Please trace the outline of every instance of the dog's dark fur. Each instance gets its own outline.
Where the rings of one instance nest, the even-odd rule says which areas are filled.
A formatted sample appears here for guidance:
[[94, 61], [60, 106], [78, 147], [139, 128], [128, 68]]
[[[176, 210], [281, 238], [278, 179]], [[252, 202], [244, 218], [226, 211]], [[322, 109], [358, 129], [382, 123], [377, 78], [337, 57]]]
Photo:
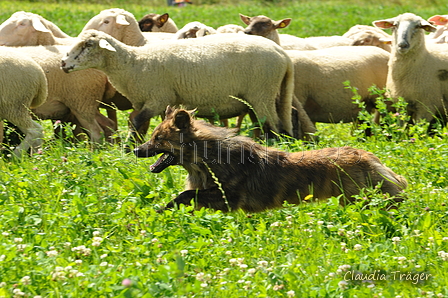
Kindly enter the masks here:
[[167, 208], [180, 204], [188, 204], [194, 199], [196, 208], [209, 207], [217, 210], [228, 211], [239, 209], [250, 212], [257, 212], [272, 208], [282, 207], [285, 201], [292, 204], [297, 204], [308, 195], [312, 194], [314, 198], [323, 199], [343, 194], [342, 204], [353, 199], [363, 187], [381, 185], [381, 191], [396, 197], [407, 185], [406, 180], [382, 164], [376, 156], [369, 152], [362, 150], [345, 147], [290, 153], [263, 146], [246, 137], [236, 136], [232, 130], [214, 126], [203, 121], [193, 119], [190, 111], [168, 107], [164, 121], [155, 129], [150, 140], [136, 149], [135, 154], [139, 157], [150, 157], [163, 154], [155, 164], [151, 166], [151, 171], [157, 173], [171, 165], [182, 165], [188, 172], [186, 191], [182, 192], [176, 199], [168, 204]]

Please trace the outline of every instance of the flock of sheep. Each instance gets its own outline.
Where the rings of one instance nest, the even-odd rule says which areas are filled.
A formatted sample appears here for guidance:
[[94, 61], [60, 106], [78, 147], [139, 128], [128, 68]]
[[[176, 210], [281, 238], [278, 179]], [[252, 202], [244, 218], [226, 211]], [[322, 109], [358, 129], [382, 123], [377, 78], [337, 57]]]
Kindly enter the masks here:
[[[7, 120], [16, 125], [26, 136], [14, 150], [16, 156], [41, 145], [43, 133], [40, 125], [31, 118], [58, 120], [75, 123], [79, 131], [86, 131], [92, 142], [100, 142], [104, 136], [108, 139], [117, 128], [116, 110], [134, 110], [130, 115], [133, 135], [137, 140], [146, 133], [150, 119], [163, 113], [167, 105], [182, 105], [188, 108], [197, 108], [199, 117], [224, 120], [249, 114], [253, 122], [264, 119], [266, 129], [303, 139], [315, 132], [315, 122], [335, 123], [355, 121], [359, 108], [352, 103], [353, 92], [343, 86], [343, 82], [348, 81], [355, 87], [368, 108], [374, 110], [374, 95], [369, 94], [368, 88], [373, 85], [387, 89], [391, 98], [403, 97], [408, 103], [408, 110], [413, 121], [424, 119], [434, 122], [436, 118], [447, 120], [448, 73], [447, 19], [443, 16], [433, 16], [428, 21], [411, 13], [406, 13], [390, 19], [374, 21], [375, 26], [355, 25], [342, 36], [332, 36], [301, 38], [286, 34], [279, 34], [278, 30], [289, 25], [291, 18], [275, 21], [265, 16], [240, 16], [246, 27], [230, 24], [215, 29], [198, 22], [192, 22], [179, 29], [168, 15], [149, 14], [139, 21], [129, 12], [122, 9], [107, 9], [95, 16], [87, 23], [78, 37], [70, 37], [51, 22], [38, 15], [27, 12], [16, 12], [0, 26], [0, 86], [2, 93], [0, 100], [0, 120]], [[380, 29], [393, 29], [391, 36]], [[107, 117], [100, 112], [100, 108], [107, 108]], [[3, 124], [0, 128], [0, 142], [3, 138]]]

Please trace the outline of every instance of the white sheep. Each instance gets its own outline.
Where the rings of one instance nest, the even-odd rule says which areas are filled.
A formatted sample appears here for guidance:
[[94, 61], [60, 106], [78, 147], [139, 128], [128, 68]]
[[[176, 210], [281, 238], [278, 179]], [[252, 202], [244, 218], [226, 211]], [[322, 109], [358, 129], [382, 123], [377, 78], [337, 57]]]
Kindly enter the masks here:
[[392, 29], [392, 49], [389, 64], [387, 83], [387, 89], [391, 98], [395, 100], [400, 96], [408, 103], [407, 108], [409, 114], [413, 122], [423, 119], [431, 122], [430, 129], [439, 116], [442, 123], [446, 123], [447, 116], [448, 94], [448, 45], [444, 44], [427, 44], [425, 32], [433, 32], [437, 29], [432, 24], [420, 17], [411, 13], [404, 13], [393, 18], [375, 21], [372, 23], [379, 28], [386, 29]]
[[128, 45], [135, 46], [141, 46], [152, 43], [152, 42], [167, 39], [172, 39], [176, 35], [173, 33], [159, 32], [142, 32], [136, 19], [133, 14], [123, 9], [117, 8], [102, 10], [99, 14], [91, 18], [86, 24], [82, 30], [82, 32], [91, 29], [102, 31], [110, 35], [116, 39]]
[[[21, 11], [13, 14], [10, 18], [0, 25], [0, 44], [11, 46], [68, 45], [73, 43], [76, 39], [65, 34], [57, 25], [37, 14]], [[112, 133], [111, 129], [115, 131], [117, 128], [116, 121], [116, 117], [111, 121], [98, 112], [97, 117], [99, 124], [109, 137]], [[76, 124], [75, 135], [83, 132], [81, 125], [77, 119], [68, 114], [65, 118], [57, 119], [66, 122], [72, 122]], [[104, 97], [104, 101], [112, 102], [114, 98], [108, 98], [108, 96], [112, 97], [113, 93], [108, 91], [108, 95]], [[57, 106], [53, 109], [63, 110], [60, 102], [52, 101]], [[81, 97], [78, 99], [83, 106], [85, 98]], [[57, 60], [52, 60], [55, 62], [54, 69], [58, 68]], [[114, 115], [109, 108], [107, 113]], [[53, 89], [50, 93], [50, 99], [53, 95]], [[109, 86], [108, 90], [112, 89]]]
[[178, 28], [174, 21], [170, 18], [168, 13], [161, 14], [151, 13], [146, 15], [138, 22], [140, 28], [142, 32], [157, 32], [176, 33], [178, 30]]
[[216, 34], [216, 30], [213, 28], [205, 25], [205, 24], [195, 21], [196, 22], [191, 22], [186, 24], [186, 25], [176, 32], [174, 39], [181, 39], [194, 38], [201, 37], [212, 34]]
[[221, 26], [216, 29], [216, 33], [244, 33], [245, 28], [239, 25], [233, 24], [228, 24]]
[[[291, 111], [293, 87], [293, 68], [290, 58], [278, 45], [260, 37], [249, 38], [240, 34], [227, 34], [225, 39], [216, 34], [197, 39], [187, 39], [167, 41], [153, 46], [137, 47], [130, 47], [103, 33], [95, 30], [91, 30], [82, 33], [79, 37], [81, 41], [74, 45], [62, 62], [62, 68], [68, 72], [93, 67], [106, 73], [114, 87], [129, 99], [140, 113], [133, 121], [136, 128], [151, 118], [162, 113], [167, 105], [181, 104], [189, 108], [198, 108], [198, 117], [211, 118], [218, 115], [222, 118], [235, 117], [248, 111], [248, 103], [254, 110], [259, 119], [264, 119], [268, 127], [279, 133], [279, 121], [284, 131], [292, 135]], [[244, 102], [229, 97], [241, 98]], [[280, 97], [276, 103], [278, 93]]]
[[302, 38], [287, 34], [278, 34], [277, 29], [281, 29], [285, 28], [290, 24], [291, 20], [290, 18], [282, 19], [284, 20], [275, 21], [263, 15], [251, 17], [240, 14], [241, 19], [247, 26], [244, 31], [246, 34], [262, 36], [274, 41], [286, 50], [313, 50], [338, 46], [347, 46], [352, 45], [353, 41], [345, 37], [339, 36], [322, 36]]
[[39, 119], [50, 119], [54, 120], [63, 119], [71, 112], [87, 132], [93, 142], [100, 142], [104, 136], [104, 129], [101, 127], [112, 127], [116, 124], [100, 113], [98, 108], [101, 101], [104, 97], [108, 98], [116, 91], [111, 89], [105, 74], [97, 70], [91, 69], [80, 72], [67, 75], [60, 68], [60, 61], [63, 56], [70, 48], [66, 46], [56, 45], [54, 46], [30, 46], [14, 48], [14, 51], [20, 53], [29, 57], [36, 61], [44, 71], [48, 84], [48, 97], [45, 103], [33, 110], [33, 112]]
[[294, 65], [295, 87], [294, 94], [302, 104], [311, 121], [327, 123], [351, 122], [357, 120], [359, 109], [358, 105], [354, 104], [352, 99], [354, 95], [352, 90], [345, 88], [344, 82], [350, 81], [350, 86], [355, 87], [369, 110], [374, 111], [376, 95], [371, 95], [368, 89], [375, 84], [378, 88], [384, 88], [386, 84], [389, 57], [389, 53], [377, 47], [369, 46], [360, 47], [348, 46], [342, 46], [318, 50], [310, 51], [286, 50]]
[[345, 33], [341, 36], [354, 40], [353, 45], [358, 46], [376, 46], [381, 48], [389, 52], [391, 51], [391, 45], [390, 47], [392, 36], [380, 29], [372, 26], [364, 25], [354, 25]]
[[13, 46], [23, 46], [46, 45], [53, 45], [57, 44], [62, 45], [69, 45], [73, 43], [74, 39], [63, 32], [58, 26], [39, 15], [30, 12], [18, 11], [0, 25], [0, 45]]
[[448, 16], [446, 15], [435, 15], [429, 18], [428, 17], [428, 21], [435, 25], [437, 25], [436, 30], [437, 31], [433, 32], [426, 36], [428, 41], [436, 43], [448, 43]]
[[37, 122], [33, 121], [30, 112], [30, 108], [35, 108], [39, 106], [46, 100], [47, 94], [47, 81], [43, 70], [34, 60], [11, 49], [0, 47], [0, 88], [1, 92], [0, 101], [0, 144], [3, 140], [3, 120], [7, 120], [14, 124], [25, 134], [25, 138], [14, 150], [14, 154], [19, 157], [30, 148], [34, 149], [41, 145], [43, 136], [43, 129]]

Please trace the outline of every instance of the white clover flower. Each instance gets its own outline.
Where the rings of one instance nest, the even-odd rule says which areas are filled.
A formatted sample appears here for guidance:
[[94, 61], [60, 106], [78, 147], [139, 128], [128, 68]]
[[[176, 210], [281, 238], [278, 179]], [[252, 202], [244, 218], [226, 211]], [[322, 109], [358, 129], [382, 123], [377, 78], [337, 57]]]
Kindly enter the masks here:
[[95, 237], [99, 236], [100, 235], [101, 235], [100, 231], [93, 231], [92, 235]]
[[339, 288], [343, 289], [347, 289], [348, 287], [348, 282], [344, 280], [340, 281], [338, 284]]
[[76, 263], [74, 264], [81, 265], [83, 261], [79, 259], [78, 259], [74, 261]]
[[140, 233], [143, 237], [144, 236], [147, 234], [147, 231], [145, 230], [141, 230]]
[[103, 267], [108, 266], [108, 262], [102, 262], [98, 265], [101, 267]]
[[7, 286], [6, 282], [0, 282], [0, 288], [5, 288]]
[[230, 251], [226, 251], [225, 254], [229, 256], [233, 253]]
[[182, 256], [186, 256], [188, 254], [188, 250], [184, 249], [186, 250], [181, 250], [180, 253]]
[[100, 259], [103, 259], [107, 257], [109, 255], [105, 254], [102, 254], [100, 257]]
[[19, 289], [17, 288], [13, 290], [14, 297], [15, 297], [26, 296], [24, 295], [26, 294]]
[[82, 245], [81, 246], [73, 247], [71, 250], [74, 252], [81, 254], [85, 256], [89, 256], [91, 253], [91, 249], [86, 247], [87, 246]]
[[16, 243], [20, 243], [23, 242], [23, 238], [14, 238], [14, 242]]
[[31, 280], [30, 276], [24, 276], [23, 278], [22, 276], [21, 283], [24, 285], [29, 285], [31, 284]]
[[205, 273], [201, 272], [200, 272], [196, 274], [196, 279], [200, 281], [204, 281], [205, 279]]
[[260, 260], [257, 264], [262, 267], [267, 267], [268, 266], [268, 262], [263, 260], [261, 262]]
[[0, 262], [2, 262], [6, 259], [6, 255], [0, 255]]
[[55, 250], [50, 250], [46, 252], [46, 255], [49, 257], [56, 257], [58, 254], [59, 253]]
[[403, 256], [399, 256], [401, 257], [397, 257], [397, 259], [399, 262], [400, 263], [404, 262], [407, 258]]
[[344, 272], [349, 270], [351, 267], [350, 265], [346, 264], [347, 265], [342, 265], [338, 267], [338, 269]]
[[442, 260], [447, 261], [448, 259], [448, 253], [447, 253], [443, 251], [439, 251], [438, 254], [438, 256], [442, 258]]
[[233, 258], [229, 260], [229, 263], [232, 265], [236, 265], [238, 262], [238, 260], [234, 258]]
[[21, 252], [24, 251], [27, 246], [26, 244], [17, 244], [17, 251]]
[[294, 297], [295, 297], [295, 291], [293, 290], [291, 290], [287, 292], [287, 296], [291, 298]]
[[255, 268], [250, 268], [250, 270], [249, 268], [247, 272], [252, 275], [255, 274], [256, 270]]
[[319, 225], [323, 225], [324, 223], [324, 221], [317, 221], [318, 226]]
[[205, 282], [203, 283], [202, 283], [199, 285], [203, 288], [207, 287], [209, 285]]
[[157, 238], [153, 238], [152, 240], [151, 238], [151, 242], [154, 244], [158, 242], [159, 240]]
[[10, 233], [8, 232], [2, 232], [2, 235], [6, 237], [10, 235]]
[[239, 266], [241, 269], [245, 269], [249, 267], [248, 266], [247, 264], [239, 264]]
[[366, 287], [369, 288], [374, 288], [375, 286], [375, 284], [371, 283], [373, 284], [370, 284]]
[[269, 226], [272, 227], [280, 227], [281, 226], [281, 222], [277, 222], [279, 221], [273, 223]]
[[359, 251], [362, 250], [362, 245], [360, 244], [355, 244], [353, 248], [355, 251]]
[[401, 238], [399, 237], [394, 237], [390, 240], [393, 240], [391, 241], [395, 243], [393, 244], [396, 244], [401, 241]]

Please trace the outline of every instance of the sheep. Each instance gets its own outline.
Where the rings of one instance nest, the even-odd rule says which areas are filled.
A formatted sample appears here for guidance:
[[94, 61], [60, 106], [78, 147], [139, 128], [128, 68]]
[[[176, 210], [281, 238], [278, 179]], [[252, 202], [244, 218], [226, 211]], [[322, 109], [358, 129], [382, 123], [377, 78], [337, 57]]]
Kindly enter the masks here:
[[216, 34], [216, 30], [213, 28], [205, 25], [199, 22], [195, 21], [196, 22], [192, 22], [188, 23], [178, 31], [175, 35], [174, 39], [179, 39], [194, 38], [201, 37], [212, 34]]
[[434, 15], [427, 20], [433, 24], [437, 25], [436, 30], [436, 31], [426, 36], [428, 41], [436, 43], [448, 43], [447, 34], [448, 36], [448, 26], [447, 28], [448, 22], [448, 16], [444, 15]]
[[438, 118], [445, 125], [447, 119], [448, 91], [448, 46], [444, 44], [426, 44], [425, 32], [434, 32], [437, 28], [419, 16], [411, 13], [405, 13], [389, 19], [373, 21], [373, 25], [382, 29], [392, 29], [392, 49], [388, 67], [387, 87], [389, 97], [395, 100], [400, 96], [408, 103], [407, 110], [412, 122], [423, 119], [430, 122], [428, 133], [432, 133], [432, 128]]
[[89, 20], [81, 31], [83, 32], [90, 29], [102, 31], [110, 35], [120, 41], [131, 46], [141, 46], [149, 44], [152, 42], [167, 39], [173, 39], [175, 35], [174, 33], [159, 32], [142, 32], [136, 19], [133, 14], [125, 10], [117, 8], [102, 10], [100, 13]]
[[159, 32], [176, 33], [178, 30], [178, 28], [173, 20], [170, 18], [168, 13], [160, 14], [151, 13], [144, 16], [138, 23], [141, 31], [144, 32]]
[[228, 24], [219, 27], [216, 29], [216, 33], [244, 33], [245, 28], [239, 25], [233, 24]]
[[245, 28], [244, 33], [252, 35], [257, 35], [265, 37], [275, 42], [287, 50], [313, 50], [337, 46], [345, 46], [352, 45], [353, 41], [345, 37], [339, 36], [324, 36], [301, 38], [287, 34], [278, 34], [277, 29], [287, 28], [291, 21], [290, 17], [279, 21], [274, 21], [268, 17], [262, 15], [253, 17], [250, 17], [240, 14], [241, 19], [248, 27]]
[[[15, 13], [0, 26], [0, 44], [11, 46], [66, 45], [72, 44], [77, 39], [67, 35], [56, 25], [37, 14], [21, 11]], [[116, 119], [111, 121], [98, 112], [97, 117], [102, 128], [109, 137], [112, 133], [110, 129], [117, 130]], [[67, 116], [61, 119], [64, 122], [72, 122], [76, 124], [76, 127], [74, 133], [76, 135], [82, 132], [82, 128], [76, 118], [71, 117], [68, 113]], [[62, 109], [59, 101], [54, 109]], [[104, 100], [112, 101], [112, 99], [104, 98]], [[84, 100], [84, 98], [79, 98], [78, 100]], [[56, 63], [54, 67], [59, 67]], [[111, 92], [108, 93], [112, 96]]]
[[23, 46], [46, 45], [53, 45], [57, 44], [62, 45], [69, 45], [73, 43], [75, 39], [64, 33], [58, 26], [39, 15], [28, 12], [20, 11], [10, 15], [12, 16], [0, 25], [0, 45], [9, 46]]
[[[265, 124], [274, 131], [279, 132], [279, 121], [287, 134], [292, 135], [291, 111], [293, 84], [293, 68], [290, 58], [278, 45], [260, 37], [249, 38], [240, 34], [227, 34], [225, 39], [216, 34], [197, 39], [187, 39], [168, 41], [153, 46], [131, 47], [120, 42], [105, 33], [94, 30], [90, 30], [82, 33], [79, 37], [81, 41], [74, 46], [62, 60], [62, 69], [67, 72], [93, 67], [106, 73], [114, 87], [131, 101], [134, 107], [141, 112], [133, 120], [134, 127], [138, 128], [152, 117], [163, 113], [165, 107], [170, 104], [182, 104], [188, 107], [198, 108], [198, 117], [212, 118], [217, 115], [223, 118], [234, 117], [248, 111], [248, 103], [260, 119], [265, 119]], [[147, 73], [151, 75], [134, 76], [134, 73]], [[276, 97], [280, 92], [280, 98], [276, 103]], [[244, 102], [229, 97], [241, 98]]]
[[37, 108], [33, 109], [33, 113], [40, 119], [49, 119], [56, 120], [64, 118], [72, 112], [83, 128], [87, 130], [92, 142], [100, 142], [104, 136], [104, 129], [101, 127], [112, 127], [116, 124], [100, 113], [98, 108], [100, 103], [103, 98], [110, 98], [111, 94], [115, 90], [109, 88], [108, 80], [106, 75], [100, 71], [91, 69], [80, 72], [67, 75], [60, 68], [60, 60], [69, 49], [67, 46], [56, 45], [54, 46], [30, 46], [14, 48], [14, 51], [20, 53], [29, 57], [36, 61], [44, 71], [48, 82], [48, 97], [46, 102]]
[[47, 94], [47, 81], [43, 69], [32, 59], [28, 57], [10, 49], [1, 47], [0, 50], [0, 87], [1, 91], [0, 104], [0, 144], [3, 140], [3, 120], [7, 120], [18, 127], [21, 131], [25, 133], [25, 137], [21, 143], [15, 148], [13, 152], [15, 156], [19, 157], [30, 148], [35, 149], [41, 145], [43, 136], [43, 128], [36, 122], [32, 120], [29, 109], [38, 107], [46, 100]]
[[385, 88], [388, 68], [389, 53], [377, 47], [369, 46], [360, 47], [348, 46], [342, 46], [311, 51], [286, 50], [294, 65], [294, 95], [302, 104], [311, 121], [316, 122], [328, 123], [351, 122], [357, 120], [359, 108], [352, 100], [354, 94], [350, 89], [344, 88], [344, 82], [349, 80], [352, 87], [356, 87], [359, 94], [369, 110], [374, 110], [376, 96], [369, 93], [368, 88], [375, 84], [378, 88]]
[[391, 53], [391, 36], [382, 30], [378, 28], [372, 26], [364, 25], [355, 25], [350, 28], [347, 32], [342, 35], [343, 36], [354, 40], [353, 45], [358, 46], [376, 46], [381, 48]]

